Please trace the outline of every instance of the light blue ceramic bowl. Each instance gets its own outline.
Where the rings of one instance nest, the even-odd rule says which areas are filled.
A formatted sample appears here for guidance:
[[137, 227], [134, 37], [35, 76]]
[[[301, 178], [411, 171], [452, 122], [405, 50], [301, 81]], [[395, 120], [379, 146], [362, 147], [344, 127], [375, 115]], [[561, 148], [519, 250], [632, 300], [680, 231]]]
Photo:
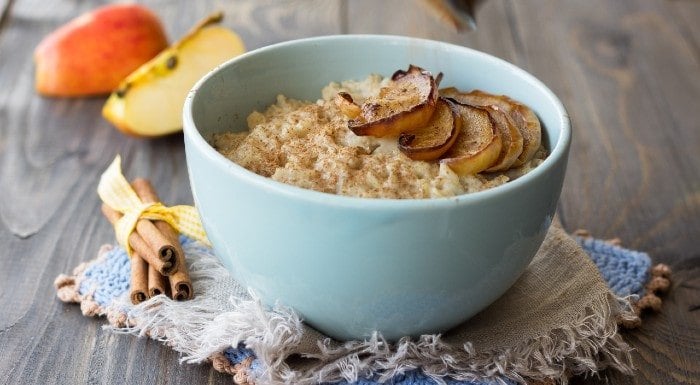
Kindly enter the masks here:
[[[565, 172], [571, 135], [569, 117], [558, 98], [532, 75], [504, 61], [468, 48], [434, 41], [392, 36], [347, 35], [320, 37], [283, 43], [252, 51], [227, 62], [197, 82], [184, 106], [184, 132], [188, 170], [194, 199], [217, 255], [237, 280], [253, 289], [268, 305], [278, 301], [297, 310], [309, 324], [338, 339], [363, 338], [376, 329], [391, 341], [405, 335], [444, 332], [469, 318], [501, 296], [518, 278], [538, 250], [554, 215]], [[491, 190], [452, 198], [415, 200], [386, 200], [346, 197], [317, 192], [283, 184], [252, 173], [221, 156], [205, 141], [215, 132], [246, 129], [246, 116], [273, 103], [277, 94], [308, 100], [319, 99], [321, 87], [332, 81], [363, 78], [372, 73], [388, 75], [411, 64], [445, 75], [442, 85], [509, 95], [533, 108], [542, 121], [551, 153], [544, 163], [526, 176]]]

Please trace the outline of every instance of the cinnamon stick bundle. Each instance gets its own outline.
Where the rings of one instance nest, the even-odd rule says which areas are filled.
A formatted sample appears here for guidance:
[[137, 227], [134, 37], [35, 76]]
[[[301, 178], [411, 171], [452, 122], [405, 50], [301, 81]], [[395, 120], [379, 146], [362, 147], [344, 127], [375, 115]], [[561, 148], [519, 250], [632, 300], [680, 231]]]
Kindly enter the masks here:
[[[185, 256], [179, 241], [179, 233], [165, 221], [152, 221], [145, 219], [139, 219], [135, 229], [128, 237], [129, 245], [132, 249], [131, 260], [131, 288], [130, 297], [133, 304], [137, 304], [157, 295], [165, 294], [178, 301], [191, 299], [193, 295], [192, 285], [186, 263]], [[138, 178], [132, 182], [132, 187], [143, 203], [153, 203], [160, 202], [157, 194], [148, 180]], [[113, 225], [124, 215], [103, 203], [102, 212]]]
[[[154, 225], [169, 242], [174, 248], [177, 268], [169, 277], [171, 297], [176, 300], [187, 300], [193, 298], [193, 293], [191, 281], [184, 257], [184, 252], [181, 247], [178, 233], [167, 222], [161, 221], [155, 221]], [[160, 201], [155, 190], [147, 179], [136, 178], [132, 183], [132, 186], [139, 197], [144, 203], [152, 203]]]

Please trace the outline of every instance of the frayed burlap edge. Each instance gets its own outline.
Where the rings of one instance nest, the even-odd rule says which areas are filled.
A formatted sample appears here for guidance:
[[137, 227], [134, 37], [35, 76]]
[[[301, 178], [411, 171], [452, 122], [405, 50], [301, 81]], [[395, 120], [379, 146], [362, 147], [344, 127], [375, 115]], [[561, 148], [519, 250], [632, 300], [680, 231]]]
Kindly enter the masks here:
[[[313, 384], [368, 377], [379, 372], [377, 380], [386, 381], [397, 375], [420, 367], [429, 376], [441, 384], [445, 375], [458, 380], [486, 380], [499, 381], [499, 375], [522, 383], [545, 382], [566, 383], [572, 375], [594, 375], [605, 368], [613, 368], [628, 374], [633, 370], [629, 347], [617, 332], [617, 322], [624, 327], [635, 327], [641, 323], [639, 316], [644, 309], [659, 310], [662, 301], [656, 294], [668, 290], [670, 271], [665, 265], [658, 265], [652, 269], [645, 296], [636, 301], [632, 298], [610, 298], [604, 303], [590, 304], [571, 327], [556, 329], [549, 334], [504, 351], [477, 353], [469, 343], [458, 349], [443, 343], [440, 335], [427, 335], [415, 340], [405, 338], [392, 345], [376, 334], [365, 341], [354, 341], [339, 345], [328, 339], [319, 342], [321, 354], [305, 357], [306, 363], [301, 370], [290, 366], [289, 357], [301, 340], [304, 329], [301, 321], [291, 309], [279, 306], [267, 310], [254, 295], [247, 299], [233, 299], [235, 312], [197, 311], [187, 312], [188, 330], [193, 331], [192, 336], [184, 336], [175, 320], [183, 320], [175, 303], [162, 296], [156, 297], [126, 311], [123, 305], [129, 298], [121, 298], [106, 309], [95, 302], [91, 293], [79, 294], [82, 273], [98, 260], [81, 264], [73, 272], [73, 276], [61, 275], [54, 281], [58, 296], [62, 301], [79, 303], [85, 316], [106, 316], [113, 331], [149, 337], [163, 342], [184, 354], [183, 361], [192, 363], [211, 362], [216, 370], [232, 375], [238, 385], [289, 384]], [[252, 350], [266, 370], [255, 374], [251, 369], [252, 358], [233, 366], [223, 354], [224, 350], [240, 343]], [[204, 274], [217, 275], [227, 273], [212, 259], [210, 269], [205, 269]], [[208, 303], [192, 303], [200, 310], [207, 309]], [[102, 247], [99, 255], [110, 249]]]
[[[522, 383], [534, 381], [553, 381], [565, 384], [572, 375], [592, 375], [605, 368], [613, 368], [627, 374], [632, 372], [630, 349], [617, 332], [616, 316], [634, 317], [629, 299], [617, 299], [612, 297], [604, 303], [589, 304], [586, 314], [581, 315], [571, 327], [556, 329], [549, 334], [504, 351], [475, 352], [471, 344], [465, 344], [461, 350], [444, 343], [439, 335], [426, 335], [416, 340], [405, 338], [394, 344], [389, 344], [376, 334], [366, 341], [355, 341], [336, 346], [329, 340], [321, 341], [321, 354], [307, 357], [317, 362], [309, 364], [302, 372], [287, 365], [286, 358], [296, 349], [288, 344], [279, 345], [278, 341], [292, 339], [293, 330], [278, 327], [270, 330], [265, 339], [268, 343], [255, 342], [249, 346], [271, 371], [259, 383], [272, 384], [313, 384], [343, 380], [350, 381], [380, 373], [375, 379], [381, 383], [395, 376], [419, 367], [424, 373], [441, 384], [445, 375], [457, 380], [476, 381], [498, 381], [502, 377]], [[278, 313], [277, 317], [284, 317], [283, 313]]]

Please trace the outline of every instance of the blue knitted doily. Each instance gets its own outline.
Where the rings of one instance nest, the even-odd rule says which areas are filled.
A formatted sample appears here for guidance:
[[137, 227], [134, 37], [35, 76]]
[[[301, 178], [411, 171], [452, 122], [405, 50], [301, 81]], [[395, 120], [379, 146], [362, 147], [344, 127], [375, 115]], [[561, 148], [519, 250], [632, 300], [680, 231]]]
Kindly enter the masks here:
[[[650, 257], [645, 253], [627, 249], [593, 238], [573, 237], [586, 252], [597, 267], [608, 286], [615, 295], [622, 297], [632, 295], [643, 296], [645, 292], [644, 286], [648, 280], [651, 263]], [[129, 290], [130, 264], [126, 251], [119, 247], [115, 247], [105, 253], [102, 260], [87, 267], [83, 273], [78, 292], [82, 295], [91, 294], [94, 301], [102, 307], [107, 307], [115, 299]], [[224, 355], [232, 365], [240, 364], [245, 360], [252, 360], [248, 370], [259, 373], [263, 368], [251, 350], [239, 345], [225, 350]], [[396, 376], [384, 384], [395, 385], [437, 385], [435, 381], [425, 375], [419, 370], [414, 370]], [[186, 254], [196, 250], [201, 251], [203, 246], [198, 242], [183, 236], [180, 240]], [[492, 383], [450, 380], [446, 379], [447, 385], [487, 385]], [[343, 381], [332, 385], [375, 385], [379, 383], [371, 379], [364, 379], [351, 384]], [[501, 380], [501, 383], [514, 384], [507, 380]]]
[[598, 269], [611, 290], [616, 295], [622, 297], [633, 295], [644, 296], [644, 286], [649, 278], [649, 271], [651, 267], [651, 260], [648, 254], [641, 252], [622, 248], [605, 241], [593, 238], [574, 237], [581, 247], [585, 250]]

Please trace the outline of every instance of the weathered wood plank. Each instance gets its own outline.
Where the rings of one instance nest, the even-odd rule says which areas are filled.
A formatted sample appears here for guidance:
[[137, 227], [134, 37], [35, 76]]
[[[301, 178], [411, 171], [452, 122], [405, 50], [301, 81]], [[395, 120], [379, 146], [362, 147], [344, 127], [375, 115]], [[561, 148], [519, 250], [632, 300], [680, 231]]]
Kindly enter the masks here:
[[670, 264], [675, 271], [674, 285], [661, 314], [648, 316], [641, 329], [625, 334], [636, 350], [634, 356], [638, 369], [637, 376], [630, 378], [614, 373], [605, 373], [615, 383], [692, 383], [700, 377], [700, 318], [687, 309], [700, 302], [698, 283], [700, 262], [693, 246], [700, 230], [697, 176], [700, 172], [700, 163], [695, 153], [700, 137], [694, 104], [700, 95], [700, 77], [689, 75], [700, 73], [700, 68], [692, 42], [680, 30], [662, 1], [583, 2], [567, 3], [566, 13], [561, 3], [545, 1], [532, 6], [514, 2], [512, 6], [518, 22], [529, 69], [553, 88], [562, 98], [572, 117], [574, 137], [569, 170], [561, 201], [561, 214], [566, 225], [573, 229], [584, 227], [601, 237], [621, 237], [627, 246], [651, 252], [654, 259]]
[[[94, 256], [101, 243], [113, 243], [114, 237], [109, 225], [101, 218], [95, 190], [98, 176], [118, 152], [124, 156], [124, 170], [130, 177], [143, 176], [150, 177], [167, 203], [191, 203], [181, 135], [148, 141], [124, 137], [102, 119], [100, 113], [104, 98], [65, 100], [38, 97], [33, 90], [32, 50], [43, 36], [73, 17], [99, 5], [95, 2], [16, 0], [0, 33], [0, 166], [0, 255], [4, 268], [0, 270], [2, 314], [0, 325], [0, 383], [53, 384], [76, 383], [128, 383], [132, 384], [191, 383], [231, 383], [230, 376], [214, 372], [210, 365], [180, 365], [178, 353], [154, 341], [114, 335], [101, 329], [104, 321], [82, 317], [77, 306], [62, 304], [56, 300], [52, 283], [55, 276]], [[290, 7], [277, 7], [274, 2], [242, 1], [238, 2], [214, 1], [188, 2], [146, 1], [163, 20], [171, 40], [180, 36], [204, 15], [218, 9], [226, 11], [225, 24], [240, 32], [250, 48], [291, 38], [338, 32], [338, 2], [326, 2], [322, 5], [290, 3]]]
[[700, 2], [691, 0], [681, 0], [677, 1], [668, 2], [664, 4], [668, 9], [667, 11], [672, 13], [675, 20], [677, 20], [677, 27], [686, 38], [692, 49], [695, 53], [696, 57], [700, 57], [700, 23], [698, 23], [697, 15], [700, 14]]
[[[632, 0], [579, 2], [490, 0], [477, 13], [478, 31], [458, 33], [449, 29], [423, 8], [422, 1], [335, 1], [213, 0], [190, 2], [143, 0], [161, 16], [172, 41], [183, 33], [197, 20], [217, 8], [226, 11], [225, 24], [238, 31], [250, 49], [299, 37], [339, 33], [388, 33], [436, 39], [469, 46], [509, 60], [538, 76], [562, 98], [573, 118], [575, 135], [568, 174], [559, 211], [568, 228], [586, 227], [599, 237], [621, 236], [626, 245], [651, 252], [653, 259], [671, 264], [675, 272], [673, 287], [660, 314], [648, 316], [642, 328], [625, 336], [636, 349], [637, 374], [633, 379], [606, 372], [603, 378], [619, 384], [697, 383], [700, 378], [700, 310], [695, 310], [700, 304], [700, 259], [695, 242], [700, 230], [700, 158], [696, 154], [700, 138], [696, 104], [700, 97], [700, 55], [698, 51], [700, 8], [697, 1]], [[149, 141], [123, 137], [99, 116], [104, 98], [69, 100], [40, 98], [33, 91], [32, 49], [44, 35], [71, 18], [104, 2], [78, 2], [67, 0], [0, 0], [0, 9], [10, 9], [4, 22], [0, 22], [0, 217], [0, 355], [0, 383], [52, 384], [75, 383], [231, 383], [230, 377], [213, 372], [209, 366], [179, 365], [178, 354], [154, 341], [114, 335], [101, 329], [102, 321], [83, 317], [76, 306], [60, 304], [54, 297], [53, 277], [94, 256], [100, 244], [114, 241], [111, 227], [99, 216], [95, 189], [98, 176], [118, 152], [124, 156], [124, 170], [130, 177], [149, 176], [167, 203], [191, 203], [183, 152], [181, 135]]]
[[[587, 228], [600, 237], [621, 237], [627, 246], [650, 251], [654, 260], [669, 263], [676, 272], [673, 289], [660, 315], [650, 315], [640, 330], [626, 334], [637, 350], [638, 376], [631, 378], [605, 372], [616, 383], [691, 383], [700, 378], [700, 316], [688, 310], [700, 303], [700, 258], [693, 246], [700, 231], [700, 205], [698, 191], [700, 160], [696, 154], [700, 133], [696, 107], [700, 92], [697, 36], [685, 31], [697, 31], [698, 2], [647, 1], [601, 1], [577, 2], [541, 1], [524, 3], [513, 1], [488, 1], [477, 13], [478, 31], [459, 34], [438, 25], [429, 14], [421, 14], [403, 2], [382, 1], [381, 12], [366, 12], [370, 2], [352, 1], [349, 7], [349, 31], [405, 34], [454, 42], [493, 53], [525, 68], [544, 81], [563, 100], [571, 115], [574, 128], [574, 139], [567, 178], [560, 205], [560, 215], [570, 229]], [[683, 12], [681, 25], [672, 10]]]
[[0, 31], [2, 31], [2, 29], [6, 22], [9, 17], [10, 10], [11, 8], [12, 0], [0, 0]]

